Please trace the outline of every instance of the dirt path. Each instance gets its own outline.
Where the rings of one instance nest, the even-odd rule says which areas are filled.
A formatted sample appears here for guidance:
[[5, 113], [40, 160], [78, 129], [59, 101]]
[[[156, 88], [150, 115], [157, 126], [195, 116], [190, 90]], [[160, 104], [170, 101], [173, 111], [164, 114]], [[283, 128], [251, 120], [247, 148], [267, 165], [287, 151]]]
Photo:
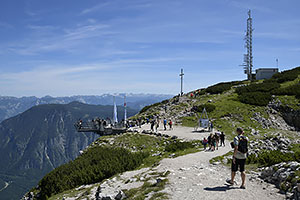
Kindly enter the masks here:
[[[261, 181], [257, 179], [252, 179], [251, 175], [247, 175], [246, 190], [239, 189], [241, 182], [239, 173], [237, 176], [237, 185], [230, 187], [225, 183], [226, 179], [230, 177], [230, 169], [222, 164], [210, 164], [209, 160], [217, 156], [223, 155], [230, 151], [229, 142], [226, 140], [226, 147], [220, 147], [219, 150], [212, 152], [204, 151], [174, 158], [169, 158], [163, 159], [157, 167], [153, 168], [145, 168], [138, 170], [125, 172], [115, 177], [105, 180], [101, 185], [101, 196], [114, 198], [120, 191], [140, 188], [144, 183], [142, 179], [150, 178], [150, 182], [156, 183], [158, 178], [167, 171], [171, 172], [167, 177], [169, 182], [161, 192], [168, 193], [169, 199], [180, 200], [255, 200], [266, 200], [285, 199], [285, 195], [280, 195], [274, 186]], [[165, 131], [159, 130], [159, 132], [188, 140], [202, 139], [207, 136], [211, 133], [195, 133], [192, 128], [176, 126], [173, 130]], [[94, 199], [100, 184], [94, 184], [90, 185], [84, 185], [74, 190], [79, 192], [69, 195], [63, 195], [65, 200], [86, 199]], [[150, 192], [145, 199], [150, 199], [154, 193]], [[150, 129], [146, 124], [142, 129]], [[52, 199], [62, 199], [62, 195], [57, 197]], [[88, 198], [86, 198], [86, 193], [88, 193]]]
[[[285, 199], [283, 195], [279, 194], [277, 189], [272, 185], [265, 183], [255, 179], [249, 180], [251, 176], [247, 174], [246, 190], [239, 189], [241, 182], [240, 175], [238, 172], [236, 179], [237, 185], [230, 187], [225, 183], [226, 179], [230, 177], [230, 169], [227, 167], [220, 164], [216, 165], [210, 164], [209, 160], [217, 156], [225, 154], [230, 151], [229, 142], [226, 140], [226, 147], [220, 147], [216, 152], [200, 152], [179, 157], [172, 159], [163, 159], [160, 164], [155, 170], [160, 171], [164, 171], [168, 170], [171, 172], [168, 178], [170, 183], [166, 187], [164, 191], [170, 195], [170, 199], [187, 199], [191, 200], [196, 199], [207, 199], [211, 200], [216, 199], [237, 199], [241, 200], [258, 199]], [[161, 132], [171, 135], [175, 135], [180, 138], [189, 139], [203, 139], [203, 137], [207, 137], [210, 133], [197, 133], [193, 132], [193, 128], [182, 127], [174, 127], [174, 130], [168, 131], [158, 130]], [[148, 129], [148, 127], [143, 127], [143, 129]]]

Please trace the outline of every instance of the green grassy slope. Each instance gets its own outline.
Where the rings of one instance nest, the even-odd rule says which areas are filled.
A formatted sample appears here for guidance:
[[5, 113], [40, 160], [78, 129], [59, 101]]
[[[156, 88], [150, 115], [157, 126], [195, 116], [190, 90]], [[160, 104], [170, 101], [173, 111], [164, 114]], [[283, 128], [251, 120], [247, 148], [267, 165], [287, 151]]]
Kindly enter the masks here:
[[[295, 110], [300, 110], [300, 100], [298, 95], [300, 91], [300, 67], [289, 70], [276, 74], [271, 80], [248, 82], [250, 81], [238, 81], [226, 83], [221, 83], [204, 89], [193, 91], [193, 93], [199, 94], [195, 97], [191, 98], [189, 93], [183, 97], [183, 101], [179, 103], [176, 103], [176, 97], [166, 101], [149, 106], [143, 110], [133, 118], [151, 118], [151, 116], [163, 113], [163, 107], [168, 106], [168, 111], [172, 116], [176, 116], [178, 113], [188, 111], [192, 108], [201, 106], [214, 105], [215, 109], [208, 113], [209, 117], [214, 122], [215, 128], [225, 132], [227, 135], [232, 136], [236, 127], [243, 127], [248, 134], [253, 129], [254, 129], [262, 134], [264, 134], [275, 130], [271, 128], [265, 128], [258, 122], [252, 119], [255, 113], [259, 113], [260, 116], [266, 119], [269, 119], [268, 109], [266, 105], [271, 101], [276, 101], [280, 100], [283, 106], [287, 106]], [[186, 116], [181, 118], [183, 126], [188, 126], [193, 127], [197, 125], [196, 116]], [[201, 115], [201, 111], [196, 114]]]

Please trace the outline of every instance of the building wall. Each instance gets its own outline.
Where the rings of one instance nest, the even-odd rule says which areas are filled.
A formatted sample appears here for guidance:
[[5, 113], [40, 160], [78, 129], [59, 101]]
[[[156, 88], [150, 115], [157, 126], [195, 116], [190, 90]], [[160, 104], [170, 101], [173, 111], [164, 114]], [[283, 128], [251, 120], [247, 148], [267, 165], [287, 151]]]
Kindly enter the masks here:
[[256, 72], [256, 80], [268, 79], [272, 77], [275, 73], [278, 73], [278, 69], [276, 68], [269, 68], [265, 69], [257, 69]]

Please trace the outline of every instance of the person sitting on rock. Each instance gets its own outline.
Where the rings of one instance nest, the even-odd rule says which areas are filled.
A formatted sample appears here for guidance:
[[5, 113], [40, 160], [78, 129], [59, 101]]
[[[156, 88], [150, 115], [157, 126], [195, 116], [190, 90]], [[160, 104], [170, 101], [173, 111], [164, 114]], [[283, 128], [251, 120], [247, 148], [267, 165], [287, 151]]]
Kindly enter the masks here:
[[236, 173], [238, 170], [239, 167], [241, 174], [242, 183], [240, 187], [241, 189], [245, 189], [245, 181], [246, 177], [245, 170], [245, 164], [247, 156], [248, 148], [248, 143], [249, 139], [245, 136], [244, 137], [244, 132], [242, 128], [237, 128], [236, 132], [237, 132], [238, 135], [235, 137], [233, 142], [231, 143], [234, 150], [232, 161], [231, 170], [231, 180], [227, 180], [225, 181], [231, 185], [235, 184], [234, 183], [234, 181]]

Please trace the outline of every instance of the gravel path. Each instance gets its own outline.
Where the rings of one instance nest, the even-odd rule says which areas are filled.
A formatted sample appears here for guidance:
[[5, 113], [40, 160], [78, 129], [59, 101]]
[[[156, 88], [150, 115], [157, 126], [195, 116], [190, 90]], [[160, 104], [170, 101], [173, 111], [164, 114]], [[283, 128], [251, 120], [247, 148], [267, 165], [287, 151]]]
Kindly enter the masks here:
[[[205, 151], [187, 155], [171, 159], [163, 159], [160, 164], [156, 169], [158, 172], [168, 170], [171, 172], [168, 178], [170, 183], [166, 187], [164, 191], [170, 195], [170, 199], [185, 199], [194, 200], [207, 199], [211, 200], [216, 199], [227, 199], [225, 200], [234, 199], [242, 200], [257, 199], [285, 199], [285, 196], [278, 193], [278, 189], [271, 185], [256, 179], [251, 179], [251, 175], [247, 175], [246, 190], [239, 189], [240, 183], [241, 185], [240, 173], [237, 174], [236, 179], [237, 185], [230, 187], [225, 183], [226, 179], [230, 177], [230, 169], [227, 167], [220, 164], [216, 165], [210, 164], [209, 160], [213, 158], [227, 153], [231, 149], [228, 141], [226, 141], [226, 147], [220, 147], [216, 152], [205, 152]], [[210, 133], [197, 133], [193, 132], [193, 128], [190, 128], [177, 126], [173, 128], [175, 130], [167, 131], [158, 130], [160, 132], [171, 135], [175, 135], [180, 138], [189, 139], [203, 139], [203, 137], [207, 137]], [[145, 125], [142, 129], [149, 129]]]

